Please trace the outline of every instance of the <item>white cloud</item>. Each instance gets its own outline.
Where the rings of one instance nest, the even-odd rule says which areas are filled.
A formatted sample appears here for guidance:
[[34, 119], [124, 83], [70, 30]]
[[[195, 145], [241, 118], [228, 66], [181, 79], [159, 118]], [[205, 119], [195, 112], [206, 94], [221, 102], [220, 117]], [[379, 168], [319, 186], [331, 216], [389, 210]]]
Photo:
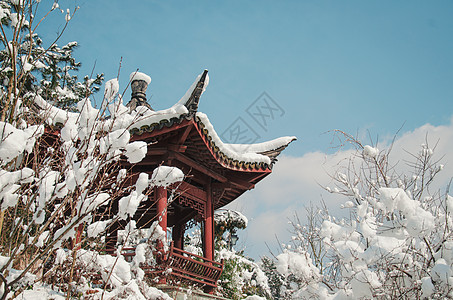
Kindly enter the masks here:
[[[268, 253], [266, 242], [275, 248], [276, 244], [275, 236], [278, 236], [281, 242], [287, 242], [290, 238], [288, 220], [297, 212], [302, 220], [305, 213], [305, 209], [310, 203], [319, 204], [323, 199], [329, 210], [337, 214], [341, 214], [339, 207], [346, 199], [330, 194], [322, 189], [320, 185], [328, 186], [333, 182], [328, 174], [333, 174], [343, 160], [348, 158], [354, 152], [351, 150], [343, 150], [333, 154], [328, 154], [320, 152], [307, 153], [300, 157], [295, 157], [282, 155], [274, 168], [273, 173], [256, 186], [254, 190], [247, 192], [228, 207], [242, 211], [249, 219], [249, 226], [241, 236], [241, 244], [246, 246], [246, 253], [255, 258]], [[402, 160], [407, 160], [409, 156], [407, 152], [416, 154], [421, 148], [421, 144], [427, 144], [432, 148], [436, 145], [435, 152], [436, 158], [441, 158], [445, 167], [438, 177], [437, 187], [445, 187], [453, 174], [453, 124], [448, 125], [436, 126], [428, 124], [409, 132], [404, 133], [395, 140], [391, 156], [393, 162], [400, 161], [397, 168], [407, 168]], [[389, 138], [378, 145], [381, 150], [387, 148], [393, 138]]]

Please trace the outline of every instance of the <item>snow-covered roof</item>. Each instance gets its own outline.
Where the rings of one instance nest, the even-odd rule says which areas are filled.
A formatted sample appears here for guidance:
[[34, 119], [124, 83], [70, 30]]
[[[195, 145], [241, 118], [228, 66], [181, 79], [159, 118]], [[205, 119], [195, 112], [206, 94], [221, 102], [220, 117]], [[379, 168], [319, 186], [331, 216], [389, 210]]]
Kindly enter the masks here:
[[209, 77], [206, 70], [200, 74], [185, 94], [174, 106], [169, 109], [160, 111], [153, 111], [143, 106], [136, 109], [141, 112], [143, 118], [132, 126], [131, 133], [140, 135], [145, 132], [149, 132], [166, 127], [171, 127], [182, 122], [184, 120], [194, 119], [206, 143], [209, 147], [212, 153], [220, 163], [226, 167], [237, 169], [270, 169], [275, 161], [277, 156], [293, 141], [298, 139], [294, 136], [281, 137], [267, 142], [252, 144], [229, 144], [222, 141], [214, 129], [212, 124], [204, 113], [197, 111], [200, 97], [205, 90], [209, 82]]
[[[123, 105], [121, 98], [116, 102], [112, 102], [119, 89], [117, 84], [106, 84], [105, 95], [108, 95], [107, 104], [111, 116], [101, 125], [109, 130], [128, 129], [133, 137], [157, 131], [165, 127], [170, 128], [185, 121], [193, 121], [203, 140], [211, 153], [222, 166], [235, 170], [270, 170], [277, 157], [296, 137], [292, 136], [283, 137], [257, 144], [232, 144], [224, 143], [220, 138], [206, 115], [198, 111], [198, 102], [210, 81], [207, 70], [200, 74], [182, 98], [174, 105], [167, 109], [155, 111], [146, 106], [139, 106], [131, 111]], [[46, 112], [45, 118], [50, 125], [64, 124], [70, 120], [74, 123], [83, 115], [93, 120], [99, 113], [98, 109], [92, 107], [89, 101], [79, 102], [78, 107], [79, 112], [86, 111], [86, 114], [68, 112], [57, 108], [51, 105], [38, 96], [34, 95], [35, 104]], [[147, 75], [140, 73], [133, 73], [141, 80], [149, 82]]]

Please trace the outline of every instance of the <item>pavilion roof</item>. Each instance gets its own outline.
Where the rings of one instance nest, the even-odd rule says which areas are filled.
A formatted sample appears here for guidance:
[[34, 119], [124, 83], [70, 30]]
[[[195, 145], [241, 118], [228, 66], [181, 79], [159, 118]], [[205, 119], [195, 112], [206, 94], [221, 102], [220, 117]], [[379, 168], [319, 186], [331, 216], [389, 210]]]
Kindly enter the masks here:
[[184, 96], [174, 105], [171, 108], [159, 111], [154, 111], [148, 107], [144, 106], [137, 107], [135, 111], [139, 117], [130, 130], [136, 140], [140, 139], [140, 135], [148, 135], [154, 132], [158, 132], [165, 128], [171, 128], [182, 123], [186, 120], [193, 120], [205, 143], [216, 160], [224, 167], [236, 170], [262, 170], [271, 169], [276, 160], [276, 157], [297, 137], [291, 136], [283, 137], [262, 143], [250, 144], [232, 144], [224, 143], [217, 134], [208, 118], [204, 113], [198, 112], [198, 105], [200, 97], [205, 90], [209, 81], [207, 70], [200, 74]]

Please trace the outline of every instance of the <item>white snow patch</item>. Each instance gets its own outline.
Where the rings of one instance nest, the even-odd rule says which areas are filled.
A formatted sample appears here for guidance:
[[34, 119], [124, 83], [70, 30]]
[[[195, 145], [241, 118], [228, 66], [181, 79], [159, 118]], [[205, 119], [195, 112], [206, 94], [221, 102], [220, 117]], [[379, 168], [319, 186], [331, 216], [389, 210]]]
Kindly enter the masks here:
[[125, 154], [127, 157], [129, 162], [133, 164], [136, 163], [140, 162], [146, 156], [147, 152], [147, 143], [143, 141], [137, 141], [130, 143], [125, 147], [126, 151]]
[[89, 238], [97, 237], [99, 234], [105, 231], [106, 227], [110, 222], [109, 220], [105, 221], [98, 221], [91, 224], [87, 227], [87, 234]]
[[149, 85], [151, 82], [151, 77], [143, 73], [139, 72], [132, 72], [130, 75], [130, 80], [131, 82], [136, 80], [140, 80], [144, 81]]
[[363, 151], [363, 155], [366, 156], [373, 158], [376, 158], [378, 156], [379, 152], [380, 151], [376, 148], [369, 145], [365, 145]]
[[180, 182], [184, 180], [184, 174], [181, 170], [176, 167], [162, 166], [160, 166], [154, 170], [152, 175], [151, 178], [151, 185], [154, 186], [167, 187], [172, 184], [178, 182]]

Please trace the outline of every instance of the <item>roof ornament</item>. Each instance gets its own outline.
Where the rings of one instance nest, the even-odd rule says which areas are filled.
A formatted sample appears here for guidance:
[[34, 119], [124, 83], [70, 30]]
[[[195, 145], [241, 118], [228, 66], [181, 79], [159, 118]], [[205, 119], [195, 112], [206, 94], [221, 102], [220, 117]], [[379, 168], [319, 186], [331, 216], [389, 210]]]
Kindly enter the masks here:
[[192, 119], [198, 109], [199, 100], [204, 90], [208, 80], [209, 80], [207, 74], [208, 74], [208, 70], [204, 70], [200, 78], [192, 92], [189, 98], [184, 104], [184, 106], [188, 109], [188, 113], [186, 117], [188, 119]]
[[126, 106], [132, 111], [139, 106], [145, 106], [150, 109], [153, 110], [151, 106], [147, 102], [146, 92], [147, 88], [151, 81], [151, 78], [147, 75], [141, 72], [135, 71], [130, 74], [131, 89], [132, 89], [131, 99]]

